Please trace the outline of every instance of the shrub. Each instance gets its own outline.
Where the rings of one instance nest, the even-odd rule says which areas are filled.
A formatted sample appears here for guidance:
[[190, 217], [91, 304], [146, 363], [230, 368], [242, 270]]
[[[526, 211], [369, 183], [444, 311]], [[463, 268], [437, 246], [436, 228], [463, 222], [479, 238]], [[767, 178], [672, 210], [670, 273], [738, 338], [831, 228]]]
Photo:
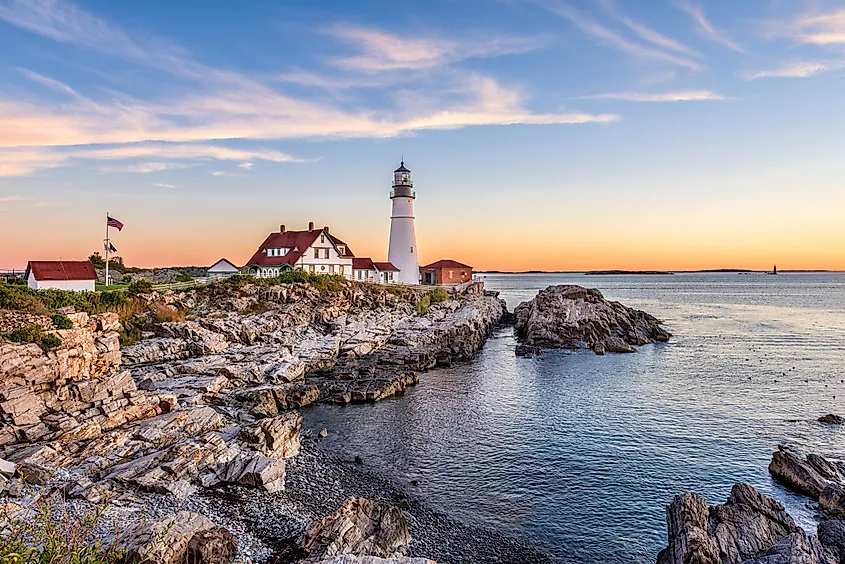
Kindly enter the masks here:
[[25, 519], [16, 519], [4, 510], [0, 512], [0, 558], [0, 564], [39, 564], [43, 563], [70, 564], [117, 564], [123, 561], [123, 553], [112, 543], [104, 542], [93, 537], [91, 531], [95, 530], [102, 517], [105, 507], [99, 507], [91, 514], [80, 517], [71, 514], [64, 508], [54, 507], [43, 499], [37, 501]]
[[223, 282], [234, 287], [238, 289], [251, 282], [255, 282], [257, 279], [250, 275], [245, 275], [237, 274], [224, 279]]
[[47, 351], [52, 350], [61, 346], [62, 342], [61, 338], [54, 334], [49, 333], [43, 335], [40, 341], [40, 345], [43, 349]]
[[71, 329], [73, 326], [73, 322], [65, 315], [60, 313], [56, 313], [51, 316], [51, 320], [56, 329], [64, 330], [65, 329]]
[[119, 334], [119, 340], [121, 347], [129, 346], [134, 344], [141, 339], [141, 330], [138, 328], [132, 328], [125, 331], [121, 331]]
[[422, 314], [428, 313], [431, 304], [431, 300], [430, 295], [426, 294], [428, 295], [423, 296], [421, 300], [417, 304], [417, 313]]
[[193, 278], [184, 271], [180, 271], [176, 278], [175, 277], [176, 282], [189, 282], [193, 281]]
[[62, 342], [61, 338], [51, 333], [45, 333], [42, 327], [36, 324], [29, 324], [18, 328], [7, 334], [6, 337], [9, 341], [17, 343], [33, 343], [38, 344], [44, 351], [49, 351], [61, 346]]
[[127, 286], [126, 291], [129, 296], [136, 296], [139, 294], [147, 294], [152, 292], [153, 286], [151, 282], [143, 279], [139, 279], [132, 282]]
[[430, 302], [433, 304], [440, 303], [448, 300], [449, 296], [448, 292], [442, 287], [437, 287], [429, 292]]
[[131, 274], [125, 273], [121, 276], [121, 283], [127, 284], [132, 282], [133, 278]]

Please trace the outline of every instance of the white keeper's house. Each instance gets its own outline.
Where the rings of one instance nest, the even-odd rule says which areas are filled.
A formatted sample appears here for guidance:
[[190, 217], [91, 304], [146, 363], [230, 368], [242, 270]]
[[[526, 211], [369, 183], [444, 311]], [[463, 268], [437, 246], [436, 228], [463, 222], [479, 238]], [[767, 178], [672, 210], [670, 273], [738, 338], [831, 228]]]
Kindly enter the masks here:
[[399, 282], [399, 269], [389, 262], [376, 262], [367, 256], [360, 258], [353, 258], [353, 279], [357, 281], [390, 284], [395, 284]]
[[56, 289], [74, 291], [95, 291], [95, 282], [98, 278], [94, 265], [88, 260], [84, 261], [29, 261], [25, 274], [29, 287], [35, 289]]
[[354, 255], [345, 242], [329, 233], [329, 227], [315, 228], [314, 223], [310, 222], [307, 230], [299, 231], [288, 230], [281, 224], [279, 232], [272, 233], [267, 237], [244, 267], [245, 273], [260, 277], [274, 277], [287, 270], [297, 268], [318, 274], [333, 274], [342, 275], [349, 279], [353, 277], [352, 263]]

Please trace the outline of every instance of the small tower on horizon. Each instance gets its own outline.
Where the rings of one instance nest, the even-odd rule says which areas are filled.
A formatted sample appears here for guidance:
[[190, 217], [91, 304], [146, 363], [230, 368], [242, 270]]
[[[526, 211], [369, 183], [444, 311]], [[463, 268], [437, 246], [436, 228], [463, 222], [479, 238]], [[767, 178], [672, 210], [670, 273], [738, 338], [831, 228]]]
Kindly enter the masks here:
[[406, 168], [403, 159], [399, 168], [395, 169], [392, 189], [390, 195], [392, 206], [391, 223], [388, 256], [388, 261], [400, 270], [398, 277], [399, 283], [411, 285], [419, 285], [420, 275], [417, 244], [416, 245], [414, 207], [415, 193], [410, 169]]

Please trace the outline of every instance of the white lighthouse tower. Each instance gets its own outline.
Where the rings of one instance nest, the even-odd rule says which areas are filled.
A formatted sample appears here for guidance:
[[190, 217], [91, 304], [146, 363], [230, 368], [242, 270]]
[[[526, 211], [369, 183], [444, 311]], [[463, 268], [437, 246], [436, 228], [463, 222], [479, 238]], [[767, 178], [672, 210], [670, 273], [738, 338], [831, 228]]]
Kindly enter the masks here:
[[414, 285], [419, 284], [420, 276], [417, 243], [416, 245], [414, 207], [415, 193], [411, 176], [411, 171], [404, 166], [404, 159], [394, 173], [393, 187], [391, 191], [392, 209], [388, 257], [389, 262], [399, 269], [398, 281], [403, 284]]

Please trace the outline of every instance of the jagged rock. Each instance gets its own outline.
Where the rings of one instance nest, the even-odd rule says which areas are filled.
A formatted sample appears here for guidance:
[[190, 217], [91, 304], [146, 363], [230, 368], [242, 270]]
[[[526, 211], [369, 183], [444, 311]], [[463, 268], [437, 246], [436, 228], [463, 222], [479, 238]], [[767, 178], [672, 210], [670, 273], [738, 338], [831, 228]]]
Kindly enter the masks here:
[[232, 562], [237, 552], [237, 540], [229, 531], [216, 525], [200, 514], [183, 511], [170, 517], [147, 524], [140, 524], [130, 529], [120, 536], [117, 541], [118, 547], [124, 551], [123, 561], [127, 564], [133, 563], [152, 562], [159, 564], [181, 564], [188, 562], [199, 564], [227, 564]]
[[840, 562], [845, 562], [845, 521], [837, 520], [829, 520], [820, 522], [817, 528], [818, 532], [818, 538], [822, 545], [827, 548], [838, 558]]
[[[667, 509], [668, 546], [658, 554], [657, 564], [739, 564], [747, 561], [762, 564], [774, 564], [782, 561], [775, 559], [791, 554], [801, 554], [816, 555], [816, 560], [806, 560], [806, 564], [829, 564], [822, 557], [821, 551], [817, 551], [818, 543], [807, 537], [778, 502], [759, 493], [748, 484], [735, 484], [725, 505], [707, 508], [703, 498], [688, 493], [675, 497]], [[790, 534], [803, 538], [788, 540], [778, 547], [772, 548]], [[770, 556], [773, 560], [754, 560]]]
[[668, 341], [671, 335], [660, 327], [659, 321], [647, 313], [627, 307], [617, 302], [606, 300], [598, 290], [573, 285], [549, 286], [530, 301], [521, 303], [515, 310], [515, 327], [519, 336], [526, 345], [549, 347], [591, 348], [598, 354], [609, 352], [634, 352], [636, 346], [650, 343]]
[[791, 450], [779, 444], [777, 451], [773, 453], [771, 461], [768, 468], [771, 475], [780, 481], [802, 493], [818, 500], [823, 490], [832, 483], [845, 483], [845, 475], [834, 465], [819, 455], [810, 454], [803, 460]]
[[0, 459], [0, 476], [7, 478], [10, 478], [14, 476], [16, 472], [16, 463], [6, 460]]
[[266, 456], [278, 459], [290, 458], [297, 455], [300, 449], [300, 432], [303, 419], [297, 412], [289, 412], [275, 417], [263, 419], [253, 425], [245, 427], [241, 430], [241, 435], [245, 441], [256, 446], [257, 450]]
[[838, 483], [830, 483], [822, 491], [818, 500], [821, 507], [830, 515], [835, 516], [840, 518], [845, 517], [845, 486]]
[[841, 425], [845, 420], [843, 417], [833, 414], [828, 414], [818, 418], [819, 422], [830, 424]]
[[537, 355], [542, 354], [543, 350], [541, 347], [531, 345], [521, 344], [517, 344], [515, 348], [515, 353], [517, 356], [530, 357]]
[[41, 486], [46, 485], [49, 480], [53, 477], [54, 472], [46, 467], [28, 462], [25, 462], [18, 465], [18, 472], [19, 474], [27, 484]]
[[831, 551], [822, 546], [816, 537], [807, 535], [802, 531], [784, 537], [759, 557], [754, 559], [746, 560], [744, 564], [839, 564], [838, 560]]
[[230, 395], [235, 404], [242, 406], [256, 417], [268, 417], [276, 415], [282, 410], [299, 408], [313, 403], [319, 396], [319, 389], [317, 385], [296, 382], [286, 384], [241, 388], [233, 391]]
[[362, 498], [350, 498], [336, 512], [325, 517], [311, 526], [306, 532], [301, 542], [301, 546], [311, 559], [317, 560], [328, 557], [349, 554], [358, 556], [395, 557], [404, 556], [411, 539], [406, 519], [400, 510], [394, 507]]

